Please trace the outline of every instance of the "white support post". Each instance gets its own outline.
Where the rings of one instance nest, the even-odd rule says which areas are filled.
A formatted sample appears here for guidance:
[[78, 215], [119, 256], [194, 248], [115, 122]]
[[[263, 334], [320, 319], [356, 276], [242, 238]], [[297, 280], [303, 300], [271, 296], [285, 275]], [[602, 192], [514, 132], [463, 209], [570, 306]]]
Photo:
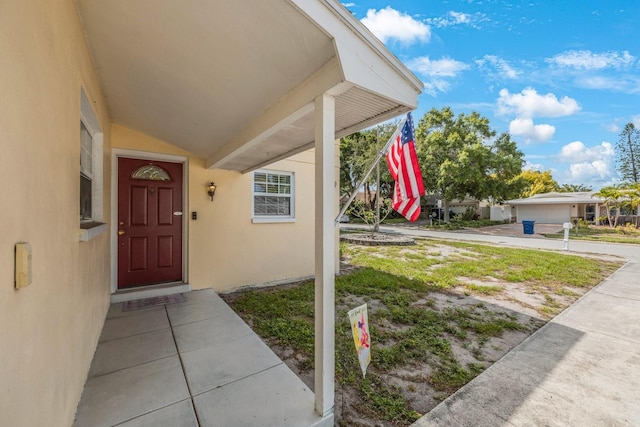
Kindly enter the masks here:
[[325, 94], [315, 99], [315, 361], [315, 409], [323, 417], [332, 417], [334, 406], [335, 343], [335, 223], [336, 202], [335, 193], [335, 100], [333, 96]]

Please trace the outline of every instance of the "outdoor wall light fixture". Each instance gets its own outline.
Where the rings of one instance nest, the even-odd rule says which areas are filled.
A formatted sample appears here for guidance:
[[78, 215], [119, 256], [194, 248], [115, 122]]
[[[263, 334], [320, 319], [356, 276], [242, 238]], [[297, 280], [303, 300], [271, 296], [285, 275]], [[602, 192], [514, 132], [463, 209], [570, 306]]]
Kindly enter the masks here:
[[217, 187], [213, 181], [211, 181], [207, 186], [208, 191], [207, 192], [211, 199], [212, 202], [217, 188]]

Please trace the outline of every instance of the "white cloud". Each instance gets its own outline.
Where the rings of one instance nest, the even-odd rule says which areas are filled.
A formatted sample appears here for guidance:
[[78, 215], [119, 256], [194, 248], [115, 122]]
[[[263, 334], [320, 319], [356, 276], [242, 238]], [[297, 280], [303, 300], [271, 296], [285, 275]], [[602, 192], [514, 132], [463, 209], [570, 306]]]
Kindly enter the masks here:
[[632, 76], [624, 76], [620, 75], [615, 77], [599, 76], [582, 76], [576, 78], [575, 83], [579, 86], [587, 89], [606, 90], [611, 90], [619, 92], [636, 93], [640, 93], [640, 81], [636, 78]]
[[432, 60], [427, 56], [419, 57], [407, 62], [409, 68], [423, 75], [434, 77], [454, 77], [462, 71], [469, 69], [469, 65], [459, 61], [454, 60], [450, 58], [445, 58], [438, 60]]
[[467, 14], [459, 12], [451, 11], [450, 10], [449, 15], [453, 23], [456, 24], [469, 24], [471, 21], [471, 16]]
[[618, 124], [614, 122], [615, 123], [610, 123], [610, 124], [605, 126], [606, 130], [613, 133], [617, 133], [621, 130]]
[[608, 68], [620, 69], [624, 68], [628, 68], [636, 62], [636, 58], [627, 51], [619, 52], [609, 51], [611, 52], [593, 53], [588, 50], [572, 50], [557, 55], [551, 58], [546, 59], [546, 62], [562, 67], [586, 70], [600, 70]]
[[447, 92], [450, 88], [451, 84], [447, 81], [443, 79], [435, 78], [427, 82], [423, 82], [424, 88], [424, 92], [434, 97], [439, 93], [443, 93]]
[[429, 19], [429, 22], [438, 27], [445, 27], [462, 24], [470, 24], [472, 20], [471, 15], [454, 11], [450, 11], [445, 17], [441, 17]]
[[509, 133], [515, 136], [522, 136], [525, 138], [525, 142], [532, 142], [530, 141], [542, 142], [547, 141], [552, 138], [555, 133], [555, 127], [547, 124], [542, 124], [534, 125], [533, 120], [529, 118], [516, 118], [510, 122], [509, 129]]
[[459, 61], [454, 60], [450, 58], [445, 58], [438, 60], [432, 60], [427, 56], [423, 57], [419, 57], [407, 62], [407, 66], [416, 73], [427, 78], [423, 82], [425, 87], [424, 92], [435, 97], [440, 92], [447, 92], [452, 84], [447, 80], [455, 77], [465, 70], [470, 69], [469, 65]]
[[545, 117], [554, 117], [567, 116], [575, 113], [579, 111], [580, 107], [576, 100], [566, 96], [558, 100], [555, 94], [549, 93], [542, 95], [538, 94], [536, 90], [532, 88], [525, 88], [519, 93], [510, 94], [507, 89], [500, 90], [497, 103], [498, 107], [498, 114], [514, 114], [518, 117], [522, 118]]
[[632, 122], [636, 128], [640, 128], [640, 114], [638, 115], [634, 115], [632, 118]]
[[557, 157], [560, 162], [569, 163], [569, 167], [566, 179], [567, 182], [587, 183], [593, 185], [594, 188], [615, 180], [615, 151], [613, 145], [608, 142], [603, 142], [599, 145], [591, 147], [586, 146], [580, 141], [574, 141], [562, 147]]
[[343, 7], [344, 5], [347, 9], [348, 8], [356, 6], [356, 3], [343, 3]]
[[571, 164], [569, 170], [571, 182], [585, 182], [595, 179], [593, 178], [608, 179], [611, 175], [608, 164], [602, 160], [596, 160], [592, 162]]
[[534, 171], [543, 171], [547, 169], [547, 166], [543, 165], [544, 164], [530, 163], [529, 161], [525, 161], [525, 163], [523, 167], [523, 170]]
[[585, 146], [583, 142], [579, 141], [574, 141], [562, 147], [558, 156], [561, 161], [569, 163], [578, 163], [596, 161], [608, 158], [613, 158], [615, 154], [615, 151], [611, 143], [607, 142], [603, 142], [599, 145], [590, 148]]
[[480, 13], [470, 14], [453, 11], [449, 11], [445, 16], [441, 17], [427, 19], [424, 21], [436, 27], [443, 28], [458, 25], [466, 25], [475, 28], [479, 28], [477, 24], [487, 20], [486, 16]]
[[521, 73], [521, 71], [517, 70], [510, 65], [507, 61], [494, 55], [485, 55], [483, 58], [475, 61], [478, 66], [482, 69], [489, 71], [490, 69], [494, 69], [498, 72], [498, 77], [505, 79], [514, 79], [518, 77]]
[[430, 41], [431, 31], [429, 26], [421, 22], [406, 14], [401, 13], [387, 5], [387, 7], [378, 11], [374, 9], [369, 9], [366, 16], [361, 21], [366, 27], [384, 43], [392, 39], [408, 44], [417, 41], [425, 42]]

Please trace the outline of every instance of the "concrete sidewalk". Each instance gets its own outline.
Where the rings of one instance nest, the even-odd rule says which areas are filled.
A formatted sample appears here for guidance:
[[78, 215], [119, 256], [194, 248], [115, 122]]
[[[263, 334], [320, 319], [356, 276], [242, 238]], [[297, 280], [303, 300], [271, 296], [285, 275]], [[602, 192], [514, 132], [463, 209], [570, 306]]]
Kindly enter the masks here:
[[77, 411], [74, 427], [128, 426], [209, 427], [264, 427], [333, 425], [332, 419], [322, 419], [314, 412], [314, 394], [270, 349], [212, 289], [188, 292], [184, 302], [124, 312], [122, 302], [111, 305]]
[[[469, 383], [415, 423], [413, 427], [441, 426], [640, 426], [640, 250], [637, 246], [570, 241], [570, 252], [576, 252], [620, 256], [629, 260], [624, 266]], [[406, 227], [382, 227], [382, 231], [424, 237], [484, 242], [521, 247], [554, 250], [562, 250], [562, 241], [547, 239], [530, 239], [478, 234], [432, 232]]]

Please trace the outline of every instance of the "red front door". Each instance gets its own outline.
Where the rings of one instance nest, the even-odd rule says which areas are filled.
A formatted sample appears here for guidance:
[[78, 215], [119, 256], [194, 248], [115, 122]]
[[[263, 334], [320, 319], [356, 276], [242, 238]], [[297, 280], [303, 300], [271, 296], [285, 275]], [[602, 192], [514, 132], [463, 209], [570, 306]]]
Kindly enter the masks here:
[[168, 282], [182, 281], [182, 204], [182, 196], [183, 164], [118, 157], [118, 289]]

